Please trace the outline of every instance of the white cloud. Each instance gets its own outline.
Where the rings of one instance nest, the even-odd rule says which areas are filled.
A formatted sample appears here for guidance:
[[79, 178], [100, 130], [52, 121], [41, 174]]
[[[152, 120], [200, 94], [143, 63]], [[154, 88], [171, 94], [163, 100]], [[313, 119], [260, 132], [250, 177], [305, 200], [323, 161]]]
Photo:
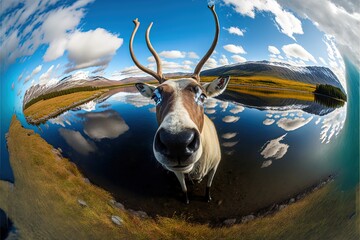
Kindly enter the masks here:
[[246, 62], [246, 58], [243, 57], [239, 55], [234, 55], [230, 57], [236, 62], [239, 63]]
[[[265, 159], [270, 158], [280, 159], [281, 158], [287, 153], [289, 146], [290, 145], [279, 142], [282, 141], [285, 137], [288, 134], [284, 134], [278, 138], [268, 141], [263, 147], [263, 149], [261, 152], [261, 154]], [[269, 166], [271, 163], [267, 165]]]
[[340, 50], [352, 60], [358, 66], [360, 66], [360, 52], [359, 35], [360, 17], [358, 1], [338, 0], [316, 0], [318, 1], [309, 0], [295, 1], [279, 0], [280, 3], [294, 11], [301, 16], [309, 19], [318, 24], [316, 24], [319, 29], [327, 34], [334, 36]]
[[41, 75], [40, 75], [39, 79], [39, 83], [40, 85], [47, 84], [48, 84], [51, 79], [54, 67], [54, 65], [52, 65], [46, 72]]
[[[2, 20], [0, 29], [0, 60], [7, 65], [11, 64], [18, 58], [32, 55], [41, 45], [48, 45], [43, 57], [44, 61], [52, 61], [63, 56], [67, 50], [70, 63], [65, 71], [69, 72], [77, 69], [91, 67], [99, 67], [93, 72], [98, 72], [105, 69], [115, 53], [116, 49], [120, 47], [123, 40], [112, 34], [100, 28], [86, 32], [77, 29], [82, 19], [85, 15], [84, 7], [95, 0], [83, 0], [77, 1], [67, 7], [65, 4], [53, 5], [59, 0], [41, 1], [34, 1], [24, 0], [15, 10], [7, 13]], [[85, 47], [88, 51], [82, 51]], [[114, 38], [109, 37], [110, 35]], [[107, 42], [99, 41], [102, 40]]]
[[156, 62], [155, 58], [152, 56], [151, 56], [147, 58], [147, 61], [151, 63]]
[[239, 36], [243, 36], [245, 31], [246, 30], [243, 30], [237, 27], [232, 27], [228, 28], [222, 28], [227, 31], [231, 34], [237, 35]]
[[276, 0], [266, 0], [268, 1], [260, 0], [241, 0], [243, 1], [235, 0], [223, 0], [224, 4], [233, 6], [235, 11], [243, 15], [248, 16], [255, 19], [255, 11], [262, 11], [271, 12], [275, 17], [275, 21], [276, 25], [281, 32], [294, 39], [294, 34], [303, 34], [302, 26], [301, 21], [297, 18], [291, 13], [285, 10], [278, 4]]
[[[162, 60], [162, 68], [164, 73], [185, 72], [191, 72], [193, 63], [190, 61], [183, 61], [182, 65], [181, 63], [180, 63]], [[120, 78], [120, 79], [128, 77], [137, 77], [150, 76], [135, 66], [130, 66], [132, 67], [127, 67], [119, 71], [117, 71], [113, 72], [111, 76], [116, 78]], [[150, 62], [146, 67], [153, 70], [156, 69], [156, 63], [154, 62]]]
[[236, 54], [246, 54], [246, 51], [242, 48], [244, 47], [232, 44], [228, 44], [222, 47], [229, 52]]
[[274, 46], [268, 46], [268, 51], [271, 53], [276, 55], [280, 54], [280, 51]]
[[23, 73], [21, 73], [18, 78], [18, 81], [21, 81], [23, 77]]
[[228, 65], [229, 63], [229, 62], [226, 56], [225, 55], [221, 55], [221, 58], [219, 60], [219, 64], [222, 65]]
[[187, 65], [193, 65], [194, 63], [194, 62], [187, 60], [186, 60], [182, 62], [182, 64]]
[[136, 66], [129, 66], [131, 67], [126, 67], [121, 70], [113, 72], [111, 76], [116, 78], [120, 78], [121, 79], [127, 77], [133, 77], [138, 76], [136, 77], [143, 76], [147, 76], [147, 74], [142, 71]]
[[31, 76], [33, 76], [40, 72], [42, 68], [42, 65], [39, 65], [32, 71]]
[[217, 62], [214, 58], [210, 57], [206, 62], [203, 67], [203, 69], [209, 69], [216, 68], [218, 66]]
[[194, 52], [188, 52], [187, 55], [188, 58], [195, 59], [199, 59], [199, 56]]
[[42, 65], [38, 65], [31, 73], [31, 74], [26, 77], [24, 83], [28, 82], [29, 80], [42, 70]]
[[69, 6], [52, 6], [59, 0], [41, 1], [24, 0], [12, 11], [6, 12], [2, 19], [0, 29], [0, 61], [4, 63], [6, 67], [20, 57], [32, 55], [40, 46], [44, 44], [49, 46], [46, 52], [45, 56], [54, 56], [59, 55], [63, 48], [63, 39], [65, 39], [70, 35], [80, 22], [84, 15], [84, 7], [94, 0], [84, 0], [78, 1]]
[[306, 50], [300, 45], [295, 43], [292, 44], [284, 45], [282, 48], [287, 57], [291, 59], [291, 58], [300, 59], [304, 61], [311, 61], [315, 63], [317, 63], [316, 59]]
[[159, 53], [159, 55], [165, 58], [169, 58], [173, 59], [180, 58], [185, 58], [186, 54], [187, 53], [176, 50], [172, 50], [170, 51], [163, 51]]
[[335, 39], [334, 37], [329, 35], [325, 35], [323, 40], [327, 48], [328, 58], [328, 64], [330, 68], [339, 79], [339, 80], [344, 88], [346, 89], [345, 67], [344, 61], [335, 43]]
[[324, 65], [327, 65], [326, 61], [323, 59], [325, 58], [319, 57], [320, 62]]
[[65, 72], [70, 72], [74, 70], [79, 69], [90, 67], [94, 67], [107, 66], [111, 60], [116, 51], [122, 44], [123, 40], [101, 28], [97, 28], [96, 30], [91, 30], [87, 32], [83, 32], [77, 31], [72, 35], [67, 44], [68, 56], [70, 63], [67, 68]]
[[[162, 60], [162, 66], [163, 72], [172, 72], [187, 71], [187, 72], [191, 70], [192, 68], [192, 67], [186, 64], [182, 64], [175, 62], [171, 62]], [[147, 66], [150, 68], [154, 69], [156, 66], [156, 64], [155, 63], [151, 63]]]

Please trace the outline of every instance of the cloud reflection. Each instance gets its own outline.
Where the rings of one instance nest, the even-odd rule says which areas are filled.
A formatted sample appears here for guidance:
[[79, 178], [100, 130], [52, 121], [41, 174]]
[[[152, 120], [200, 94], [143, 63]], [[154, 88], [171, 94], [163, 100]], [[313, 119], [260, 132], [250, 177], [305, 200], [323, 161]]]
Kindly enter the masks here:
[[110, 97], [110, 100], [127, 103], [132, 105], [136, 107], [142, 107], [152, 104], [150, 105], [154, 105], [154, 101], [149, 98], [147, 98], [143, 96], [139, 93], [132, 93], [124, 92], [120, 92]]
[[218, 105], [217, 102], [219, 101], [213, 98], [209, 98], [207, 99], [206, 100], [204, 104], [205, 108], [214, 108]]
[[90, 101], [86, 103], [79, 106], [80, 109], [88, 112], [94, 111], [96, 108], [96, 104], [97, 104], [96, 102], [92, 100], [93, 101]]
[[343, 128], [346, 117], [346, 105], [345, 107], [337, 109], [325, 117], [322, 122], [322, 126], [321, 128], [322, 130], [320, 134], [320, 139], [322, 143], [328, 144], [334, 136], [337, 136], [342, 129]]
[[235, 141], [233, 142], [226, 142], [222, 143], [222, 146], [227, 147], [231, 147], [235, 146], [238, 142], [239, 141]]
[[237, 134], [237, 132], [228, 132], [230, 133], [226, 133], [221, 136], [221, 137], [225, 139], [229, 139], [234, 138]]
[[220, 104], [220, 108], [222, 108], [222, 110], [224, 113], [229, 105], [229, 103], [225, 101], [222, 101]]
[[232, 112], [230, 113], [237, 114], [244, 111], [246, 109], [244, 107], [240, 105], [237, 105], [229, 111]]
[[61, 125], [59, 126], [65, 127], [65, 123], [69, 125], [71, 125], [71, 123], [68, 118], [68, 112], [63, 113], [65, 114], [60, 115], [55, 118], [49, 119], [49, 122], [52, 124]]
[[271, 125], [276, 121], [273, 119], [265, 119], [263, 122], [264, 125]]
[[216, 110], [214, 109], [206, 109], [205, 112], [207, 114], [212, 114], [216, 113]]
[[[284, 143], [279, 142], [282, 141], [285, 137], [288, 134], [284, 134], [278, 138], [268, 141], [262, 148], [261, 155], [266, 159], [271, 158], [278, 159], [282, 158], [287, 152], [289, 147], [289, 145]], [[271, 165], [272, 163], [271, 159], [263, 162], [262, 167], [267, 167]]]
[[222, 122], [228, 123], [232, 123], [237, 122], [240, 118], [241, 117], [231, 116], [225, 116], [222, 120], [224, 121]]
[[59, 131], [60, 135], [65, 139], [66, 143], [74, 149], [74, 150], [83, 155], [87, 155], [91, 152], [95, 152], [96, 151], [96, 147], [94, 143], [85, 139], [80, 132], [61, 128]]
[[83, 114], [79, 114], [80, 117], [84, 118], [84, 131], [86, 135], [95, 140], [100, 140], [106, 138], [113, 139], [124, 133], [129, 130], [129, 127], [120, 115], [116, 111], [112, 110], [107, 110], [103, 112], [92, 112]]
[[281, 128], [287, 131], [293, 131], [304, 126], [310, 122], [313, 118], [313, 116], [310, 117], [306, 119], [302, 117], [303, 118], [296, 117], [292, 119], [290, 118], [281, 118], [281, 119], [277, 121], [277, 125]]

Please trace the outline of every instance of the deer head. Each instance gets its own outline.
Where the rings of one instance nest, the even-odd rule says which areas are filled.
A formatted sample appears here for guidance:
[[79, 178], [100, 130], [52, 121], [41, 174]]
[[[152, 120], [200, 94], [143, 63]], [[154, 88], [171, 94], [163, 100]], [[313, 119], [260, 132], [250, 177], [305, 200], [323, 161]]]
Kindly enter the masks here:
[[174, 172], [188, 173], [193, 169], [194, 165], [200, 158], [203, 153], [202, 133], [204, 125], [204, 112], [203, 103], [207, 97], [214, 97], [222, 93], [226, 88], [229, 81], [229, 77], [219, 78], [210, 83], [200, 84], [200, 72], [204, 64], [208, 60], [215, 48], [218, 40], [219, 32], [219, 22], [213, 5], [208, 7], [212, 11], [216, 24], [216, 32], [211, 47], [197, 65], [194, 72], [190, 78], [173, 79], [166, 79], [162, 73], [161, 60], [150, 42], [149, 35], [152, 23], [149, 26], [146, 32], [146, 42], [149, 49], [155, 59], [157, 67], [157, 73], [141, 65], [136, 58], [133, 51], [133, 40], [138, 28], [140, 24], [137, 18], [134, 21], [135, 27], [131, 36], [129, 47], [132, 59], [138, 68], [152, 76], [159, 81], [159, 86], [154, 86], [143, 83], [137, 83], [136, 87], [143, 96], [154, 99], [156, 106], [156, 115], [159, 126], [155, 135], [153, 143], [153, 149], [156, 159], [166, 168]]

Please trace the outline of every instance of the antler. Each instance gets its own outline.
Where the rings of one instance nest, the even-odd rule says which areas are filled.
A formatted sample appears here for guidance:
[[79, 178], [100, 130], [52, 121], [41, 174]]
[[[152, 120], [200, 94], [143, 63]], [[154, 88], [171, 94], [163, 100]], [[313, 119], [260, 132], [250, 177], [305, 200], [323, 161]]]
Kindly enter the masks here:
[[[136, 33], [140, 24], [140, 23], [137, 18], [134, 20], [133, 20], [135, 27], [131, 36], [129, 46], [131, 57], [136, 66], [143, 71], [151, 75], [161, 83], [165, 80], [162, 78], [161, 67], [161, 63], [159, 58], [152, 46], [149, 40], [149, 32], [152, 24], [150, 24], [146, 34], [146, 38], [147, 44], [155, 59], [157, 64], [158, 69], [158, 73], [156, 73], [150, 69], [147, 68], [141, 64], [139, 62], [135, 56], [133, 50], [133, 41]], [[159, 68], [160, 65], [160, 70]]]
[[157, 53], [153, 47], [150, 41], [149, 36], [150, 31], [153, 24], [153, 22], [151, 22], [146, 32], [146, 41], [148, 48], [154, 57], [157, 65], [157, 75], [163, 80], [161, 81], [165, 81], [165, 79], [162, 74], [162, 69], [161, 60]]
[[215, 7], [213, 4], [212, 6], [208, 6], [208, 7], [212, 12], [215, 20], [216, 26], [216, 30], [213, 42], [210, 48], [203, 58], [201, 59], [196, 67], [192, 76], [192, 78], [193, 78], [199, 82], [200, 82], [200, 72], [202, 68], [205, 63], [209, 58], [213, 52], [217, 44], [219, 35], [219, 23], [217, 15], [215, 11]]

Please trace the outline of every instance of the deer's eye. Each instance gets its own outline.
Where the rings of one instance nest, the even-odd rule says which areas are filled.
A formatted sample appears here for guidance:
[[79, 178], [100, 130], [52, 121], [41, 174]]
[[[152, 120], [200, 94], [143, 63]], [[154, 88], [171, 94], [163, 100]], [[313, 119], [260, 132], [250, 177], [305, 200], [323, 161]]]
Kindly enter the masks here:
[[206, 96], [202, 91], [200, 88], [198, 88], [196, 93], [195, 96], [195, 102], [199, 105], [203, 105], [204, 102], [206, 98]]
[[161, 103], [162, 99], [162, 97], [160, 91], [157, 89], [155, 89], [151, 98], [152, 99], [156, 102], [155, 103], [156, 106]]

